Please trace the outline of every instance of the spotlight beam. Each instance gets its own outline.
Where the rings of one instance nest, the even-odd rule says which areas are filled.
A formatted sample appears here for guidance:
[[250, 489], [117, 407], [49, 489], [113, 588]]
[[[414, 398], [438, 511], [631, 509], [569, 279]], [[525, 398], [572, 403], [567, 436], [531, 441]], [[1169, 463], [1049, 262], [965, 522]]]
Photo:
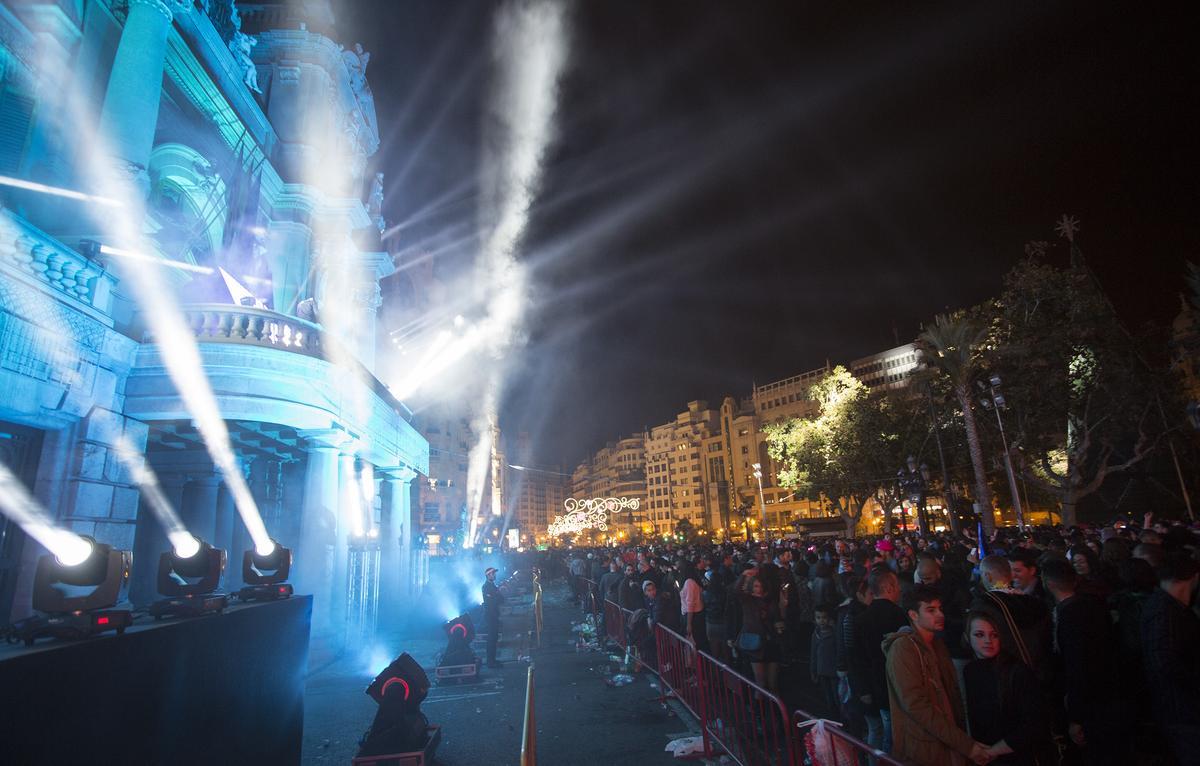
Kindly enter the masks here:
[[136, 450], [128, 441], [123, 438], [116, 446], [116, 455], [129, 472], [151, 510], [163, 528], [177, 555], [183, 558], [189, 558], [199, 551], [200, 546], [195, 536], [189, 532], [167, 499], [155, 474], [141, 453]]
[[84, 561], [91, 554], [92, 546], [80, 536], [67, 530], [57, 527], [20, 481], [4, 464], [0, 462], [0, 510], [11, 519], [27, 534], [36, 540], [66, 566], [74, 566]]

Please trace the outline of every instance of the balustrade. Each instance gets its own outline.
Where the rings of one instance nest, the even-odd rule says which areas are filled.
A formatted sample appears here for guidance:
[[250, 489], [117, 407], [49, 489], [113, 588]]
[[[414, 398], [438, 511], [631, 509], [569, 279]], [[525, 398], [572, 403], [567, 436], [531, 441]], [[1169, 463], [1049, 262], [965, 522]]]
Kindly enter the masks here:
[[303, 320], [263, 309], [222, 304], [190, 304], [182, 307], [187, 321], [197, 339], [203, 342], [227, 342], [274, 348], [317, 357], [322, 357], [320, 328], [316, 325]]
[[21, 222], [23, 230], [8, 226], [0, 226], [0, 268], [8, 269], [47, 286], [61, 295], [107, 314], [111, 311], [111, 291], [117, 280], [98, 264]]

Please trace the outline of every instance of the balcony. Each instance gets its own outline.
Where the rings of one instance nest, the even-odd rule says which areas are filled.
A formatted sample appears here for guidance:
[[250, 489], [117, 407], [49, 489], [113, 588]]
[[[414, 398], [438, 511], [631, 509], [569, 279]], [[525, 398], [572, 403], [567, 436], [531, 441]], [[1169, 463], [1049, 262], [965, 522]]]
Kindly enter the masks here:
[[54, 239], [27, 222], [14, 216], [6, 215], [0, 219], [0, 273], [18, 283], [23, 283], [55, 298], [111, 327], [112, 291], [118, 280], [101, 266]]
[[[225, 304], [187, 304], [182, 307], [187, 322], [199, 342], [231, 343], [272, 348], [323, 359], [321, 326], [297, 318], [277, 313], [271, 310]], [[144, 342], [151, 342], [152, 338], [148, 329]]]

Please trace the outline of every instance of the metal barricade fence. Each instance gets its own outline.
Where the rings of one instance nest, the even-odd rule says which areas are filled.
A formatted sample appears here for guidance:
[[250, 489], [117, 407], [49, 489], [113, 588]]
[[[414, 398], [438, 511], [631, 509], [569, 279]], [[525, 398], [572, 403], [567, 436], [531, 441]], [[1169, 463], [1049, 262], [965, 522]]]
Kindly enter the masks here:
[[599, 583], [586, 578], [580, 578], [586, 591], [582, 596], [583, 609], [585, 613], [598, 617], [602, 614], [602, 607], [599, 597]]
[[891, 757], [844, 731], [838, 722], [815, 717], [802, 710], [795, 710], [794, 715], [794, 728], [797, 740], [796, 751], [802, 756], [806, 753], [812, 766], [860, 766], [860, 754], [868, 755], [877, 766], [903, 766], [902, 762]]
[[800, 766], [803, 762], [798, 729], [792, 725], [791, 716], [778, 696], [764, 689], [706, 653], [696, 652], [697, 678], [702, 679], [700, 709], [705, 711], [699, 722], [709, 739], [717, 744], [740, 766]]
[[627, 649], [626, 630], [626, 616], [630, 613], [623, 609], [615, 602], [606, 599], [604, 603], [604, 621], [607, 637], [623, 649]]
[[663, 691], [674, 696], [701, 722], [705, 757], [711, 755], [708, 729], [703, 725], [708, 719], [705, 706], [703, 667], [698, 658], [698, 652], [693, 642], [661, 624], [654, 626], [659, 676]]

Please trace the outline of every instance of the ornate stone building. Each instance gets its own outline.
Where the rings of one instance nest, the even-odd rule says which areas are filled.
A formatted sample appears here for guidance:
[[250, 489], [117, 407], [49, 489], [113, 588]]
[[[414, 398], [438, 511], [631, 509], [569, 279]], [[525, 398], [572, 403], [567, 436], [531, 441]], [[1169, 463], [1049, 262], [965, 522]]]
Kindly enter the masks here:
[[[317, 628], [337, 628], [345, 607], [349, 551], [367, 542], [353, 539], [348, 507], [361, 514], [382, 560], [384, 611], [410, 588], [413, 479], [429, 472], [429, 444], [411, 424], [411, 414], [374, 375], [380, 283], [394, 268], [379, 241], [382, 187], [367, 169], [380, 137], [366, 72], [369, 53], [339, 45], [327, 0], [239, 4], [226, 0], [8, 0], [0, 3], [0, 176], [0, 370], [0, 459], [29, 486], [47, 513], [64, 526], [135, 552], [133, 599], [142, 603], [154, 598], [153, 574], [166, 540], [114, 449], [124, 442], [143, 452], [192, 533], [230, 551], [231, 563], [250, 545], [224, 474], [216, 469], [152, 333], [157, 317], [143, 315], [122, 269], [158, 269], [181, 307], [242, 472], [272, 537], [295, 550], [297, 592], [315, 594]], [[114, 253], [105, 245], [104, 200], [88, 194], [87, 155], [101, 148], [117, 156], [145, 196], [146, 253]], [[13, 524], [0, 520], [0, 622], [28, 613], [32, 565], [42, 550]], [[234, 562], [225, 573], [226, 587], [239, 585], [240, 567]]]

